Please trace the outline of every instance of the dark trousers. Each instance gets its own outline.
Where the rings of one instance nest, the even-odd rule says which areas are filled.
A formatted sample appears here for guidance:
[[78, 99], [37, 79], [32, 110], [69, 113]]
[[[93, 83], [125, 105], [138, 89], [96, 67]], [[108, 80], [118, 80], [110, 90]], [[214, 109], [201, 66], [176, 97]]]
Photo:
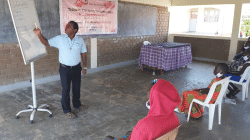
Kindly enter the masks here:
[[230, 92], [228, 94], [229, 96], [234, 95], [234, 90], [235, 92], [238, 88], [238, 87], [234, 85], [234, 84], [230, 82], [228, 86], [228, 88]]
[[76, 108], [80, 107], [81, 106], [80, 97], [81, 76], [81, 72], [82, 68], [80, 64], [80, 63], [77, 65], [72, 67], [61, 64], [59, 70], [61, 82], [62, 88], [62, 98], [61, 102], [64, 114], [65, 113], [71, 112], [70, 101], [70, 97], [69, 92], [70, 94], [71, 81], [72, 83], [72, 89], [73, 95], [72, 99], [73, 107]]

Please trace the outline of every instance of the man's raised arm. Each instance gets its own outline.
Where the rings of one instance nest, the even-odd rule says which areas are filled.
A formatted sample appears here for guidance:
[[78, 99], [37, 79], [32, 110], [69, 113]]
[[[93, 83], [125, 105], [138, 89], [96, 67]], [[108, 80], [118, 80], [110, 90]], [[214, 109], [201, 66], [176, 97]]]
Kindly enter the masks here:
[[36, 28], [33, 30], [34, 32], [39, 38], [42, 44], [44, 44], [46, 46], [50, 46], [47, 39], [43, 36], [40, 29], [38, 28]]

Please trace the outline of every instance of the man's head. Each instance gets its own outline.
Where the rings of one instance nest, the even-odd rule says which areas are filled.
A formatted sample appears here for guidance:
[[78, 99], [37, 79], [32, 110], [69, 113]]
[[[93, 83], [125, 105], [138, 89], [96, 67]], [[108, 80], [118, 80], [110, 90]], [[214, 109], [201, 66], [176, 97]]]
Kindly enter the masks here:
[[[248, 48], [250, 47], [250, 41], [247, 41], [244, 45], [244, 47], [249, 47]], [[245, 49], [246, 49], [247, 48], [245, 48]]]
[[214, 75], [215, 75], [219, 78], [225, 78], [225, 74], [227, 73], [229, 69], [227, 64], [223, 63], [218, 63], [215, 67], [214, 71]]
[[65, 29], [65, 33], [69, 35], [67, 36], [75, 35], [78, 31], [79, 28], [77, 23], [74, 21], [69, 21], [71, 22], [67, 22], [69, 23], [67, 24]]

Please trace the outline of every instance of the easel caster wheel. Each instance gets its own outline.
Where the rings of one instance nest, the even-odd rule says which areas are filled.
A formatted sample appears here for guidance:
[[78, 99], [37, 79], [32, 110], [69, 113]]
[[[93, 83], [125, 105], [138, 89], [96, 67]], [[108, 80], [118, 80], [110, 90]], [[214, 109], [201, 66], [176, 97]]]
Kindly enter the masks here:
[[15, 119], [18, 119], [20, 117], [18, 116], [14, 116]]
[[27, 109], [31, 109], [28, 105], [27, 108]]
[[46, 109], [49, 109], [49, 107], [46, 107]]
[[53, 117], [52, 116], [52, 114], [49, 114], [49, 118]]
[[32, 124], [33, 122], [33, 120], [30, 120], [29, 123]]

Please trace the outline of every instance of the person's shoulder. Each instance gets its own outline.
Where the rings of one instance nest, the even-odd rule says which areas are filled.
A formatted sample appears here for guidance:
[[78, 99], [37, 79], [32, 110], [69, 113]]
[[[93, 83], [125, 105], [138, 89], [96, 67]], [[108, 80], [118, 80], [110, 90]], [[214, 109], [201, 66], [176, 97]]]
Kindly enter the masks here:
[[64, 38], [69, 36], [66, 34], [60, 34], [62, 35], [58, 35], [58, 37], [64, 37]]
[[66, 34], [60, 34], [62, 35], [58, 35], [52, 38], [63, 38], [67, 37]]
[[149, 117], [144, 117], [144, 118], [138, 121], [136, 125], [138, 128], [144, 128], [141, 126], [147, 127], [145, 126], [149, 125], [149, 120], [151, 120], [147, 118]]
[[213, 78], [212, 81], [216, 81], [220, 78], [215, 77], [217, 78]]
[[79, 40], [83, 40], [83, 38], [81, 36], [77, 35], [75, 35], [75, 38]]
[[77, 41], [78, 42], [82, 44], [85, 44], [84, 40], [81, 36], [77, 36], [77, 34], [75, 37]]
[[211, 82], [212, 83], [214, 83], [221, 80], [221, 78], [216, 78], [218, 77], [214, 78], [213, 78]]

